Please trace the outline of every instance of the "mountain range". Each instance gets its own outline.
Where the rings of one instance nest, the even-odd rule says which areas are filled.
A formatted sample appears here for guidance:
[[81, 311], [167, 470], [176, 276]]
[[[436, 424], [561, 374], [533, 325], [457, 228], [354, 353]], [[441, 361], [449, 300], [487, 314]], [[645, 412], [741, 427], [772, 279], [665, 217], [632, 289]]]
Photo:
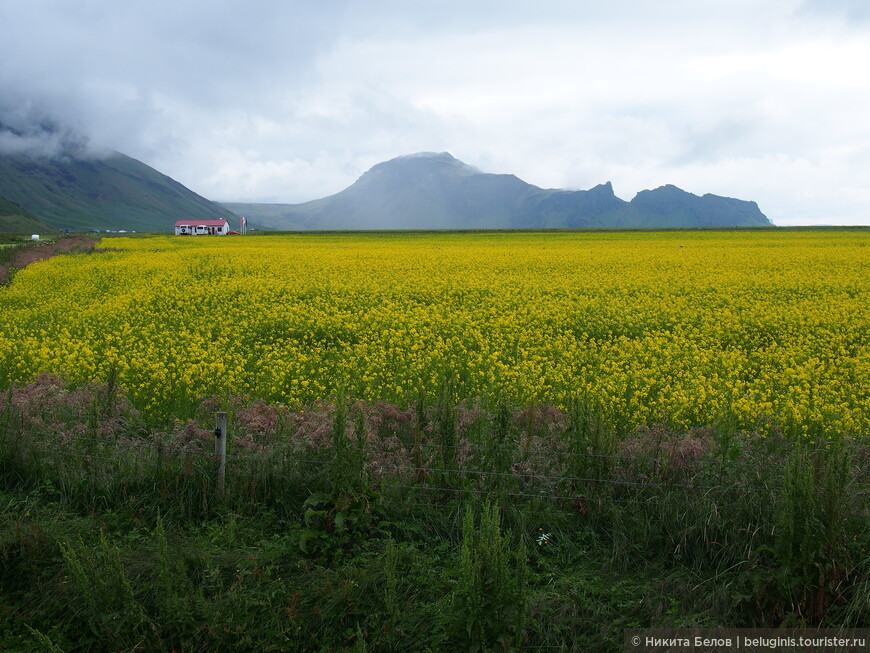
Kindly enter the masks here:
[[264, 228], [294, 230], [323, 229], [415, 229], [660, 228], [738, 227], [773, 226], [755, 203], [708, 194], [697, 196], [671, 185], [639, 192], [630, 203], [618, 198], [609, 182], [587, 190], [543, 189], [525, 182], [513, 175], [484, 173], [444, 152], [407, 155], [376, 165], [345, 190], [328, 197], [300, 204], [263, 204], [223, 203], [225, 207]]
[[251, 227], [268, 230], [427, 229], [653, 228], [772, 226], [755, 203], [712, 195], [697, 196], [670, 185], [638, 193], [629, 203], [616, 196], [609, 182], [587, 190], [543, 189], [527, 183], [513, 175], [484, 173], [446, 153], [424, 153], [402, 156], [376, 165], [345, 190], [325, 198], [299, 204], [214, 203], [143, 163], [117, 152], [102, 157], [80, 156], [69, 153], [52, 157], [17, 154], [0, 155], [0, 231], [41, 232], [48, 230], [120, 230], [168, 233], [177, 219], [209, 219], [225, 217], [234, 223], [238, 215], [245, 215]]

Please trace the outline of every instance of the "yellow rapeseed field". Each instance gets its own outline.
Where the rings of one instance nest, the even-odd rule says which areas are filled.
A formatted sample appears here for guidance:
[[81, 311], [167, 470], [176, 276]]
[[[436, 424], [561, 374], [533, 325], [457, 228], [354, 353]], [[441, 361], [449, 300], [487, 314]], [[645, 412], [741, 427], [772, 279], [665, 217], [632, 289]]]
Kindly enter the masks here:
[[0, 289], [0, 387], [28, 382], [41, 372], [58, 373], [73, 381], [105, 378], [113, 367], [128, 395], [147, 414], [157, 417], [189, 414], [203, 396], [234, 394], [297, 406], [337, 394], [406, 405], [450, 387], [456, 398], [566, 405], [578, 400], [597, 406], [625, 428], [664, 421], [682, 428], [730, 419], [745, 430], [774, 424], [792, 431], [866, 437], [870, 420], [870, 327], [870, 232], [858, 230], [578, 233], [381, 234], [104, 239], [100, 254], [55, 257], [20, 271], [10, 286]]

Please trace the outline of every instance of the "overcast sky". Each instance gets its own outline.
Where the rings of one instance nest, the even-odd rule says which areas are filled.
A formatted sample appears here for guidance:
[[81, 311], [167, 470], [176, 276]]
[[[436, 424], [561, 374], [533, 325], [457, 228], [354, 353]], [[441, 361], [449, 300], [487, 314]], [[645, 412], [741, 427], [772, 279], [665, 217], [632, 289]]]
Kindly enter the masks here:
[[0, 151], [50, 151], [61, 142], [86, 142], [91, 151], [117, 150], [147, 163], [210, 199], [224, 201], [303, 202], [343, 190], [377, 162], [419, 151], [446, 151], [486, 172], [511, 173], [540, 187], [586, 189], [610, 180], [617, 195], [629, 201], [638, 191], [670, 183], [697, 194], [709, 193], [752, 200], [777, 224], [870, 224], [870, 3], [865, 0], [496, 0], [400, 0], [293, 2], [273, 0], [0, 0], [3, 52], [0, 58], [0, 121], [17, 132], [0, 131]]

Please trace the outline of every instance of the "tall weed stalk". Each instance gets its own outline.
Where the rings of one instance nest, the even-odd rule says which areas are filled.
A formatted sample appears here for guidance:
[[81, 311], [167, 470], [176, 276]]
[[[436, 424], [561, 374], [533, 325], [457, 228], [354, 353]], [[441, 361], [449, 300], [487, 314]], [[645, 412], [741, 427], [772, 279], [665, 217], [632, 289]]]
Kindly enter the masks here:
[[487, 502], [481, 509], [479, 521], [475, 519], [475, 509], [470, 505], [466, 510], [463, 522], [458, 585], [454, 591], [452, 617], [454, 621], [452, 631], [455, 644], [471, 651], [498, 649], [509, 650], [519, 646], [523, 630], [528, 598], [528, 565], [525, 544], [522, 539], [515, 550], [510, 537], [502, 533], [498, 506]]
[[70, 577], [77, 589], [83, 618], [93, 634], [102, 640], [111, 642], [115, 648], [130, 650], [142, 645], [146, 640], [153, 640], [156, 628], [135, 596], [117, 547], [108, 545], [105, 532], [101, 531], [99, 543], [95, 548], [85, 545], [82, 541], [61, 543], [61, 553]]
[[853, 562], [849, 558], [848, 543], [853, 530], [851, 522], [850, 499], [852, 481], [851, 460], [841, 439], [815, 445], [799, 437], [786, 464], [784, 476], [775, 550], [779, 562], [776, 586], [779, 596], [790, 605], [805, 624], [818, 625], [823, 623], [845, 577], [853, 572]]

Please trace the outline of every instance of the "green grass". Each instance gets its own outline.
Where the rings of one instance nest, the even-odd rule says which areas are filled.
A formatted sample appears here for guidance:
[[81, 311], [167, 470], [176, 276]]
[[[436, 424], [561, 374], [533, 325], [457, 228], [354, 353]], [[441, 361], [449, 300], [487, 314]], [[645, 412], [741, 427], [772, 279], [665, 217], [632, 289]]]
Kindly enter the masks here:
[[867, 521], [867, 445], [846, 440], [813, 445], [768, 434], [751, 438], [723, 424], [718, 429], [682, 434], [658, 426], [623, 434], [599, 426], [596, 412], [578, 409], [545, 449], [539, 441], [554, 426], [504, 405], [470, 424], [449, 405], [436, 405], [415, 416], [384, 406], [313, 407], [295, 415], [260, 404], [230, 403], [232, 425], [225, 491], [216, 493], [212, 452], [212, 403], [203, 407], [198, 420], [161, 430], [142, 422], [111, 381], [108, 385], [58, 388], [39, 384], [7, 391], [0, 405], [0, 649], [25, 651], [64, 650], [247, 651], [280, 650], [622, 650], [622, 630], [637, 627], [733, 627], [828, 626], [861, 627], [870, 590], [870, 532]]
[[0, 265], [8, 263], [14, 260], [19, 254], [32, 245], [25, 243], [2, 243], [0, 246]]
[[19, 205], [0, 197], [0, 244], [4, 241], [9, 234], [20, 234], [49, 233], [55, 230], [36, 216], [22, 209]]

